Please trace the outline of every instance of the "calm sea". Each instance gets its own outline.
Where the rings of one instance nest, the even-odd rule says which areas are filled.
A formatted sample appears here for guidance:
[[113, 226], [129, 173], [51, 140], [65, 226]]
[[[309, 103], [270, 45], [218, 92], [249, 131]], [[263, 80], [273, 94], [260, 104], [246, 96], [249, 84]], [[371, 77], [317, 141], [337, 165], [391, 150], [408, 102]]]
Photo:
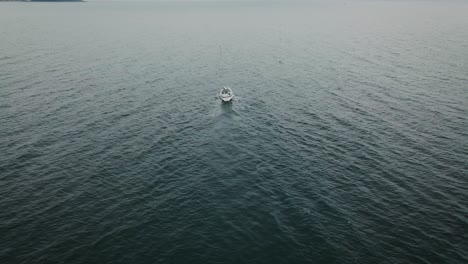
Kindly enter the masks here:
[[[31, 263], [349, 263], [468, 263], [468, 1], [316, 1], [307, 3], [229, 2], [194, 2], [176, 3], [92, 1], [83, 3], [0, 3], [0, 264]], [[233, 104], [222, 104], [215, 96], [223, 85], [229, 85], [237, 96]]]

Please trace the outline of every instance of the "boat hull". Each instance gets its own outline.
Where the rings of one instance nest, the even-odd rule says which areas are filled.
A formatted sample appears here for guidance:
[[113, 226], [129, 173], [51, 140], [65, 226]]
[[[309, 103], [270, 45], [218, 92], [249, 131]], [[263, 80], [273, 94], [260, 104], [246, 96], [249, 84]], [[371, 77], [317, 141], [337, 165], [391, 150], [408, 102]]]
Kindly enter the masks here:
[[220, 97], [223, 102], [228, 102], [233, 101], [231, 100], [235, 97], [233, 96], [229, 96], [231, 97]]
[[219, 96], [219, 98], [224, 102], [230, 102], [234, 98], [234, 94], [230, 88], [226, 86], [220, 91]]

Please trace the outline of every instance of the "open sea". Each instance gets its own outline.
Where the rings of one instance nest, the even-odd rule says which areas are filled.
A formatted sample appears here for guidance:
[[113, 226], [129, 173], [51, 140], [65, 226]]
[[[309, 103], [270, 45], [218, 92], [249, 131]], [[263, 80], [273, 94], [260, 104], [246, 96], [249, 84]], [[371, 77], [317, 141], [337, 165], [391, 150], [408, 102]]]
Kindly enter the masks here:
[[[93, 1], [81, 3], [0, 3], [0, 264], [54, 263], [202, 263], [309, 263], [468, 264], [468, 1], [400, 1], [213, 2], [155, 2]], [[232, 88], [236, 96], [234, 103], [224, 104], [215, 96], [225, 84]]]

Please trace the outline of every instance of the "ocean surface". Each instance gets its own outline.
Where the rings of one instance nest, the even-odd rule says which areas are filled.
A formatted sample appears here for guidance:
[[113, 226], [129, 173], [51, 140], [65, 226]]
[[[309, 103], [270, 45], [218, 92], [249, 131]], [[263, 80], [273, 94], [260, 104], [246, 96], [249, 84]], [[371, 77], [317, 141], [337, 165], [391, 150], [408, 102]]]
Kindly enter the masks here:
[[[357, 263], [468, 263], [468, 1], [323, 1], [303, 3], [233, 2], [156, 3], [152, 2], [91, 2], [81, 3], [0, 3], [0, 264], [33, 263]], [[223, 85], [229, 85], [236, 95], [236, 101], [224, 105], [215, 96]]]

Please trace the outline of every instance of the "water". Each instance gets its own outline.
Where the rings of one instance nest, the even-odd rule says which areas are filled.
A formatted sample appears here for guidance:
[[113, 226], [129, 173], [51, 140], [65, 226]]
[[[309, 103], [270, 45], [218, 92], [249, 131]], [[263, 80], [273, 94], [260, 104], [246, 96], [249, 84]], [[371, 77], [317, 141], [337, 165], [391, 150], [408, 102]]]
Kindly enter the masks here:
[[[468, 263], [468, 239], [468, 2], [341, 2], [313, 2], [308, 4], [214, 3], [89, 2], [85, 3], [1, 3], [0, 13], [0, 263]], [[214, 96], [223, 85], [231, 86], [238, 98], [233, 104], [222, 104]]]

